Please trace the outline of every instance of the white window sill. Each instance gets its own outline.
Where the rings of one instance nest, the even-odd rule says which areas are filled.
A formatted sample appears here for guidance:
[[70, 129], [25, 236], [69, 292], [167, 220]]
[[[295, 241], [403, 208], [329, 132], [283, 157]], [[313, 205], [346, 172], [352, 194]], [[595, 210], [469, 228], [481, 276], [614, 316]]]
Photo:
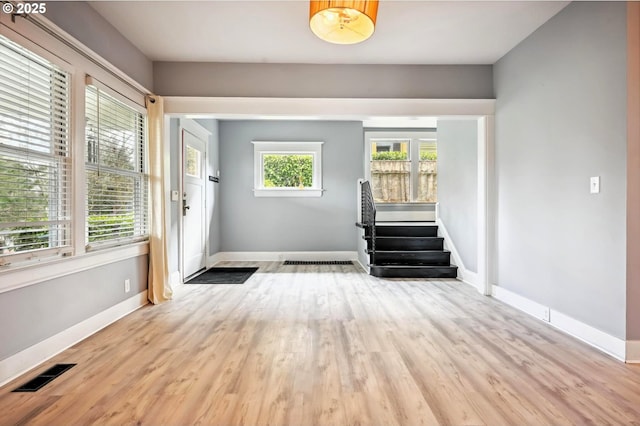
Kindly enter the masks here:
[[149, 243], [145, 241], [140, 243], [136, 243], [104, 250], [99, 250], [70, 257], [45, 259], [26, 265], [7, 266], [0, 268], [0, 293], [13, 290], [86, 270], [149, 253]]
[[266, 188], [262, 189], [254, 189], [254, 196], [257, 197], [321, 197], [324, 189], [309, 189], [287, 188]]

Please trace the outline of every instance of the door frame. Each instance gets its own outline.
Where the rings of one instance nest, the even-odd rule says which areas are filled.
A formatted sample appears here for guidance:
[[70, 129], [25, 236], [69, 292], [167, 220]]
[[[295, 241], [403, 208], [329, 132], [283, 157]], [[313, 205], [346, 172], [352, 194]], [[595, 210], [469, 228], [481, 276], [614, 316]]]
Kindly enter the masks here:
[[368, 120], [387, 117], [415, 119], [427, 117], [449, 118], [454, 117], [475, 118], [478, 122], [479, 129], [478, 148], [478, 262], [479, 268], [476, 285], [479, 292], [485, 295], [492, 295], [492, 283], [496, 278], [495, 250], [497, 245], [495, 230], [496, 197], [494, 165], [495, 109], [496, 99], [432, 99], [384, 98], [264, 98], [254, 97], [191, 97], [169, 96], [165, 98], [165, 117], [179, 117], [188, 115], [218, 119], [251, 119], [255, 120], [278, 119], [339, 120]]
[[211, 213], [208, 208], [207, 183], [207, 177], [210, 173], [209, 166], [209, 139], [212, 133], [193, 120], [188, 118], [180, 118], [178, 128], [178, 142], [179, 146], [178, 153], [178, 188], [179, 193], [178, 202], [178, 267], [180, 275], [180, 283], [184, 283], [185, 276], [184, 259], [184, 228], [182, 211], [182, 205], [184, 182], [184, 166], [183, 131], [186, 131], [205, 141], [204, 164], [203, 172], [205, 181], [203, 198], [204, 214], [204, 229], [205, 237], [204, 241], [205, 265], [206, 269], [209, 252], [209, 222], [208, 217]]

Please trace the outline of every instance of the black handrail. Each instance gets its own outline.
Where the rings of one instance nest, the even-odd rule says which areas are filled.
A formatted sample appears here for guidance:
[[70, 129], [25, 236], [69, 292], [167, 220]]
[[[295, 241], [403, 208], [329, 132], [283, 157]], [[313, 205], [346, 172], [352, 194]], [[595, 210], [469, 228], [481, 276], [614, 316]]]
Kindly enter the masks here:
[[361, 218], [362, 224], [365, 230], [365, 237], [367, 237], [371, 240], [370, 264], [375, 265], [375, 256], [376, 232], [375, 228], [376, 218], [376, 207], [369, 181], [363, 181], [361, 184]]

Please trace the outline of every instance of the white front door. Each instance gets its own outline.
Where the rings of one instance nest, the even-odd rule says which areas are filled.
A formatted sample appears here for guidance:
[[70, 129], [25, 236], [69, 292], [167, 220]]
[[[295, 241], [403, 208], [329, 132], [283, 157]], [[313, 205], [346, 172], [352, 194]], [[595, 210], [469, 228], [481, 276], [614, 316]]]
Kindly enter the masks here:
[[205, 146], [206, 142], [184, 128], [182, 132], [183, 176], [182, 200], [183, 236], [183, 248], [184, 278], [188, 277], [199, 271], [205, 267], [205, 252], [206, 248], [205, 221]]

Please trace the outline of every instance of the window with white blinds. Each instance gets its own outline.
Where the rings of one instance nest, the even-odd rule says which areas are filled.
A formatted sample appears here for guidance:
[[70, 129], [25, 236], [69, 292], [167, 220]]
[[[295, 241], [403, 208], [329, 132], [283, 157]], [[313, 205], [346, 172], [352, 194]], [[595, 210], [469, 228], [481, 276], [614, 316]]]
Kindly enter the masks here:
[[106, 244], [119, 244], [146, 238], [148, 234], [147, 200], [148, 188], [148, 179], [146, 167], [146, 116], [139, 111], [111, 96], [99, 88], [89, 85], [86, 89], [86, 173], [87, 193], [86, 208], [87, 222], [86, 233], [88, 246], [93, 247]]
[[71, 162], [69, 147], [69, 97], [70, 75], [65, 71], [0, 35], [0, 125], [0, 265], [9, 263], [17, 256], [30, 258], [58, 254], [70, 246], [71, 236], [70, 198]]

